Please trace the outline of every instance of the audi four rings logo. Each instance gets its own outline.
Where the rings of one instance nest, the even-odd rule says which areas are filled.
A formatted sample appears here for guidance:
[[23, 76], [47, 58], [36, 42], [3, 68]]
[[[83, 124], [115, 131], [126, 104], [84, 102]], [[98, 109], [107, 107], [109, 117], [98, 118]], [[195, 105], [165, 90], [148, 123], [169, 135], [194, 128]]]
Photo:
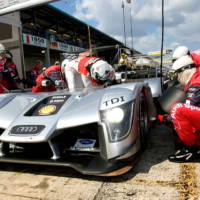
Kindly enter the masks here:
[[39, 129], [38, 128], [37, 126], [32, 126], [28, 127], [22, 126], [23, 127], [19, 127], [15, 130], [18, 132], [35, 132]]
[[12, 127], [11, 132], [9, 132], [13, 135], [14, 134], [25, 134], [34, 135], [39, 133], [46, 127], [43, 125], [20, 125]]

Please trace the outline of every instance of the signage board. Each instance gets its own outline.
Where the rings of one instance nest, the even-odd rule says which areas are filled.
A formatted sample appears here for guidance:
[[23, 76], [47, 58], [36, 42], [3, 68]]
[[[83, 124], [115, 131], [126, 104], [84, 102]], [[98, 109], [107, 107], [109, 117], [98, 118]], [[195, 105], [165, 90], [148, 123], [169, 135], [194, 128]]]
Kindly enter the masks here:
[[59, 50], [65, 52], [69, 52], [80, 51], [82, 48], [71, 45], [61, 42], [55, 41], [51, 41], [50, 44], [50, 48], [53, 49]]
[[47, 46], [47, 40], [44, 38], [40, 37], [27, 34], [23, 34], [22, 36], [22, 40], [23, 44], [26, 44], [36, 46], [42, 47], [46, 48]]
[[58, 45], [58, 49], [62, 51], [68, 51], [69, 49], [69, 45], [68, 44], [59, 42]]
[[[40, 37], [28, 34], [23, 33], [22, 38], [22, 43], [27, 45], [31, 45], [40, 47], [47, 48], [47, 39]], [[59, 51], [67, 52], [71, 52], [83, 50], [83, 48], [78, 47], [64, 43], [56, 41], [50, 41], [50, 49], [61, 50]]]

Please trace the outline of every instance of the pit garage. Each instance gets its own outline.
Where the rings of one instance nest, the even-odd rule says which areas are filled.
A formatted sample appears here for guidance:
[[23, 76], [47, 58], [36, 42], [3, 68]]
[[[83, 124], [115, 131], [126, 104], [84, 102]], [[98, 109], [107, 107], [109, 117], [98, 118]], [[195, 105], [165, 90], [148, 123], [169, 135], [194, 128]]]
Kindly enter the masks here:
[[[56, 61], [60, 58], [60, 52], [82, 51], [90, 47], [109, 46], [119, 45], [123, 47], [122, 43], [100, 31], [90, 26], [54, 7], [49, 5], [44, 5], [27, 9], [21, 11], [6, 15], [0, 18], [0, 27], [7, 33], [6, 36], [1, 34], [1, 38], [0, 42], [4, 44], [7, 49], [12, 52], [14, 61], [17, 65], [20, 76], [24, 76], [25, 72], [34, 65], [35, 61], [39, 59], [43, 61], [45, 67], [52, 65]], [[110, 51], [100, 55], [109, 61], [111, 60], [107, 53], [115, 54]]]

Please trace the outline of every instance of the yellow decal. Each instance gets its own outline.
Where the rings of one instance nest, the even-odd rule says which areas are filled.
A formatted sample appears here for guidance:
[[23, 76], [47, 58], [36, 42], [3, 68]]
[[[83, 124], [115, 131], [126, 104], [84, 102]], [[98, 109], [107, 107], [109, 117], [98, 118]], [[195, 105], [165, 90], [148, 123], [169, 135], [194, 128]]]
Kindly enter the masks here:
[[38, 111], [39, 115], [48, 115], [52, 113], [56, 110], [56, 106], [54, 105], [46, 105], [48, 106], [44, 106]]

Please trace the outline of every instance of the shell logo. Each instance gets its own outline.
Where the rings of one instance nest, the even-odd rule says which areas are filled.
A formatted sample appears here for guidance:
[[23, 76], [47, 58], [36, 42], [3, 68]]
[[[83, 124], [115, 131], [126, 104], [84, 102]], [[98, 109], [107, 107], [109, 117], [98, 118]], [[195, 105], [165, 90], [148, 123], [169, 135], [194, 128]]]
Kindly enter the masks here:
[[48, 115], [52, 113], [56, 110], [57, 107], [54, 105], [46, 105], [48, 106], [44, 106], [38, 111], [39, 115]]

